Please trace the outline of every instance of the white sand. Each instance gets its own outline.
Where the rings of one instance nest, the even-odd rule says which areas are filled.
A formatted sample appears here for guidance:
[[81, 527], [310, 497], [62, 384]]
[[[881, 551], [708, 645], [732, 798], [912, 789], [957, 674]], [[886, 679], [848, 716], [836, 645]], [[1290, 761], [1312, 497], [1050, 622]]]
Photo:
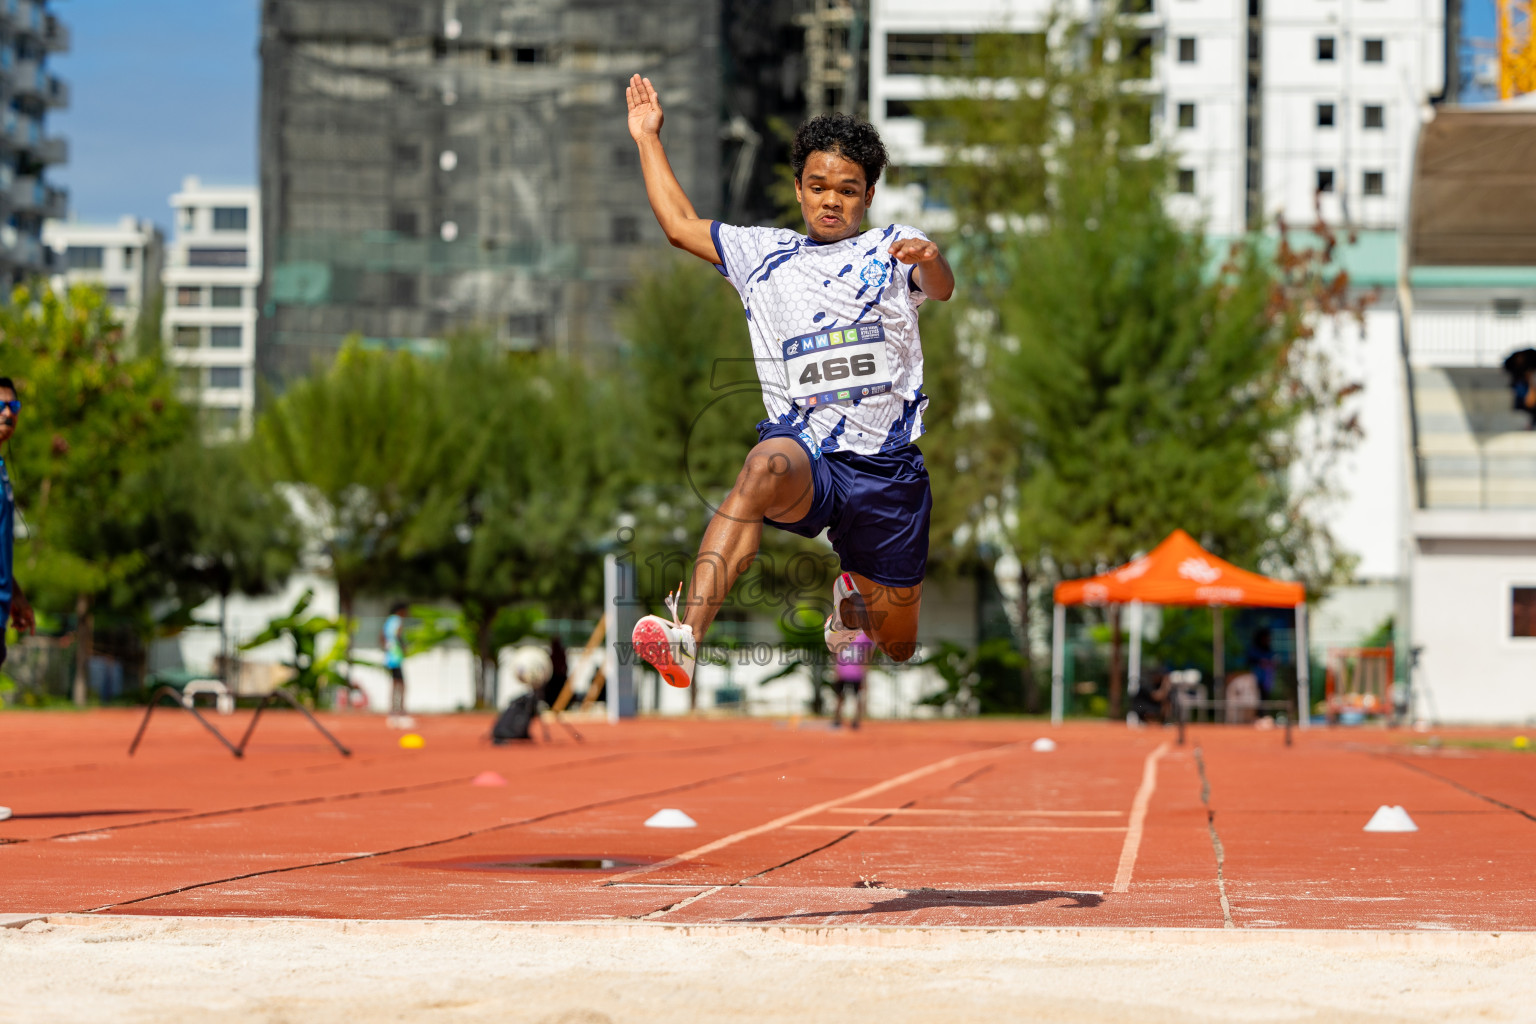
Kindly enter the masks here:
[[352, 922], [59, 916], [0, 931], [0, 1021], [251, 1022], [497, 1021], [536, 1024], [611, 1024], [773, 1021], [820, 1022], [1175, 1021], [1536, 1021], [1536, 933], [1452, 933], [804, 928], [643, 924], [511, 925], [475, 922]]

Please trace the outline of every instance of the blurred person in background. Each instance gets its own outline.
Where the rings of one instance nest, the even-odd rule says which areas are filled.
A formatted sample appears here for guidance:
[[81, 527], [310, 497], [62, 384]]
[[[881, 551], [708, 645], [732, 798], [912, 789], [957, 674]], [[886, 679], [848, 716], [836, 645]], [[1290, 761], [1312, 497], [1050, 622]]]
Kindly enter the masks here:
[[860, 630], [852, 640], [836, 652], [836, 694], [833, 719], [833, 728], [841, 728], [845, 696], [849, 698], [852, 705], [850, 724], [851, 729], [858, 729], [867, 710], [866, 690], [868, 667], [875, 651], [874, 643]]
[[406, 603], [398, 602], [391, 606], [382, 628], [381, 643], [385, 653], [385, 664], [391, 675], [391, 703], [387, 723], [390, 727], [409, 728], [414, 724], [405, 711], [405, 681], [403, 673], [404, 649], [403, 635], [404, 617], [407, 607]]
[[[6, 459], [0, 457], [0, 604], [4, 610], [0, 615], [0, 620], [30, 634], [35, 633], [35, 620], [33, 611], [13, 573], [14, 561], [14, 518], [16, 513], [13, 488]], [[20, 401], [16, 386], [10, 377], [0, 377], [0, 444], [7, 444], [6, 452], [9, 456], [8, 442], [14, 434], [19, 419]], [[0, 630], [0, 667], [4, 664], [8, 653], [5, 634]], [[13, 814], [9, 807], [0, 806], [0, 820], [8, 819]]]

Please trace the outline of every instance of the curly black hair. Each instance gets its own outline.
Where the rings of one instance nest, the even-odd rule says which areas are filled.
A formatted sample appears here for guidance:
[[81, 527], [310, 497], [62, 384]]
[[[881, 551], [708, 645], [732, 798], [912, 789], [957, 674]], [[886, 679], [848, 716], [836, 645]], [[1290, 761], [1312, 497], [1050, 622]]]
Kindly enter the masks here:
[[791, 152], [791, 163], [795, 179], [799, 181], [807, 159], [815, 152], [834, 153], [860, 165], [866, 176], [866, 188], [875, 185], [888, 161], [887, 153], [875, 127], [843, 112], [816, 116], [803, 123], [796, 133]]

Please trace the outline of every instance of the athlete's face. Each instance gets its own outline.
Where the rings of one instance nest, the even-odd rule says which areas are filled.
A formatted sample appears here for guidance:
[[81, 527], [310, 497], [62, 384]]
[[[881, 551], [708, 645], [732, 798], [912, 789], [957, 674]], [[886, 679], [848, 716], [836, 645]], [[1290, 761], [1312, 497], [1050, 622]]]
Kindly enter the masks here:
[[[8, 405], [0, 405], [0, 444], [10, 439], [14, 432], [17, 418], [16, 412]], [[17, 399], [14, 391], [7, 387], [0, 386], [0, 403], [8, 403]]]
[[874, 193], [874, 187], [866, 185], [865, 173], [860, 165], [838, 154], [818, 150], [809, 156], [795, 185], [796, 193], [810, 237], [819, 242], [834, 242], [857, 234]]

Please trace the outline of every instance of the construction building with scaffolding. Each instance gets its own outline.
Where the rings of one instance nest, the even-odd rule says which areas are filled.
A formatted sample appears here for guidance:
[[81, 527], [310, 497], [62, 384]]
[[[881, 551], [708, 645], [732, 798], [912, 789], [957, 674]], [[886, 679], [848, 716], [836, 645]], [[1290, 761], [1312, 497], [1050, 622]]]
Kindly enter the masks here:
[[327, 360], [351, 334], [372, 346], [412, 349], [460, 332], [475, 332], [514, 347], [548, 347], [577, 354], [616, 343], [613, 309], [646, 250], [666, 244], [647, 206], [635, 149], [624, 120], [623, 86], [634, 71], [652, 78], [665, 100], [668, 152], [679, 178], [702, 215], [718, 215], [722, 205], [721, 6], [696, 0], [652, 0], [642, 6], [622, 0], [268, 0], [262, 24], [261, 177], [265, 254], [259, 368], [277, 386]]

